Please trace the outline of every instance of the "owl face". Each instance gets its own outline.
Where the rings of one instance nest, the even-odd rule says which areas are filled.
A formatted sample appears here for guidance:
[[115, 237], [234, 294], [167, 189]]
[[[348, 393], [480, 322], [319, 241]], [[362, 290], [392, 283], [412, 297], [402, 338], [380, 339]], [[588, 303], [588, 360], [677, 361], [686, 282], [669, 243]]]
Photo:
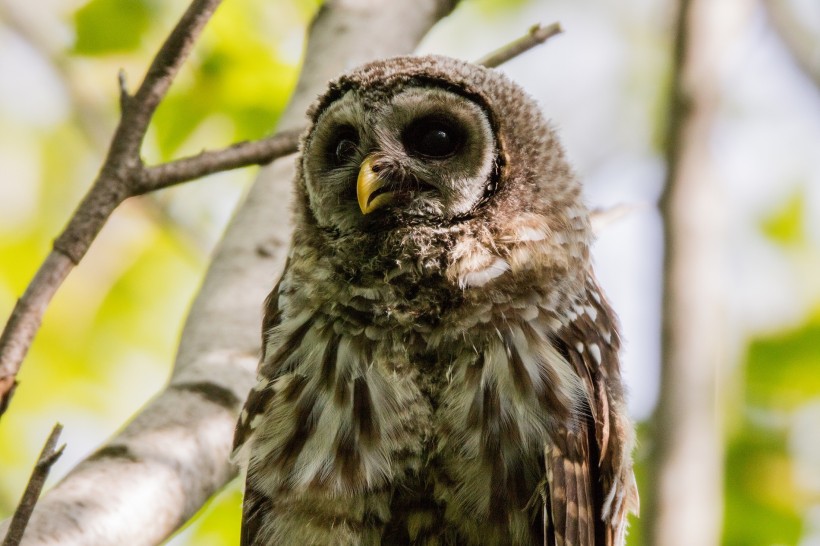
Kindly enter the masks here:
[[465, 96], [432, 84], [399, 86], [395, 88], [348, 89], [322, 110], [304, 143], [302, 159], [302, 171], [310, 208], [319, 225], [341, 231], [386, 229], [398, 223], [442, 224], [467, 215], [481, 203], [495, 184], [498, 147], [488, 116], [483, 107]]

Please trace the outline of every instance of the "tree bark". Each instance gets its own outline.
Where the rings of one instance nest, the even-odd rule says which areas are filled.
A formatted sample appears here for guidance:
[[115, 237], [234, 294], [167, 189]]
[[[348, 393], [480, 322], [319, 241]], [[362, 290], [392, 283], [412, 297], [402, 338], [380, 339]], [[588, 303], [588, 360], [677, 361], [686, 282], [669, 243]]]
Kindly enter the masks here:
[[661, 202], [665, 239], [661, 385], [659, 403], [653, 424], [654, 459], [644, 513], [649, 529], [649, 543], [663, 546], [716, 545], [720, 543], [723, 502], [723, 432], [721, 415], [720, 382], [726, 347], [724, 321], [725, 297], [723, 202], [712, 155], [712, 136], [721, 98], [721, 79], [728, 49], [747, 13], [749, 4], [741, 0], [680, 0], [676, 28], [673, 71], [666, 139], [667, 181]]
[[[254, 380], [260, 342], [261, 304], [282, 268], [290, 236], [290, 208], [293, 159], [278, 161], [262, 171], [225, 232], [185, 324], [170, 384], [149, 403], [117, 436], [80, 464], [38, 502], [21, 544], [28, 545], [92, 546], [118, 544], [137, 546], [158, 544], [175, 531], [237, 472], [228, 462], [232, 433], [241, 403]], [[411, 52], [433, 24], [452, 10], [457, 0], [329, 0], [319, 12], [310, 30], [305, 60], [298, 86], [281, 120], [281, 130], [303, 125], [305, 109], [330, 79], [343, 70], [373, 59]], [[6, 532], [8, 521], [0, 525], [0, 536]]]

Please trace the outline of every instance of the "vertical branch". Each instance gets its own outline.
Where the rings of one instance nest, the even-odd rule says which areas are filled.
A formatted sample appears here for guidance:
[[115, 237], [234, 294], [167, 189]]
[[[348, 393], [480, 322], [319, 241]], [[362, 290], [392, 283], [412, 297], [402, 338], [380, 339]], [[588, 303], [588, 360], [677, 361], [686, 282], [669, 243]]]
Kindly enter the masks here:
[[651, 544], [667, 546], [690, 545], [711, 546], [719, 543], [722, 517], [722, 469], [723, 447], [720, 401], [718, 394], [725, 331], [723, 327], [724, 296], [722, 257], [724, 253], [721, 197], [711, 155], [712, 132], [720, 101], [720, 78], [723, 56], [746, 12], [744, 1], [680, 0], [675, 32], [673, 74], [669, 106], [665, 156], [668, 168], [665, 190], [660, 202], [665, 240], [661, 391], [654, 423], [654, 477], [645, 511]]

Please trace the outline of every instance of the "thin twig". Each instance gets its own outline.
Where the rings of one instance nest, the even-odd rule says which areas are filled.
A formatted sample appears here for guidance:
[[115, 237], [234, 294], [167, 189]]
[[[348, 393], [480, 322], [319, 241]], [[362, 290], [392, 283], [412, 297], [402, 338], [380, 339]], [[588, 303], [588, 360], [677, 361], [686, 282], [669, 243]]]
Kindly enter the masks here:
[[58, 422], [52, 430], [35, 465], [20, 502], [17, 507], [12, 518], [2, 546], [16, 546], [21, 543], [23, 535], [46, 480], [52, 467], [63, 453], [65, 445], [55, 448], [63, 427]]
[[494, 68], [516, 57], [545, 42], [552, 37], [562, 32], [560, 24], [556, 22], [544, 27], [539, 24], [533, 25], [526, 35], [502, 47], [480, 59], [475, 63], [486, 67]]
[[590, 220], [593, 233], [600, 235], [608, 228], [624, 219], [641, 210], [650, 209], [651, 205], [646, 202], [635, 202], [631, 203], [621, 203], [609, 207], [592, 209], [590, 212]]

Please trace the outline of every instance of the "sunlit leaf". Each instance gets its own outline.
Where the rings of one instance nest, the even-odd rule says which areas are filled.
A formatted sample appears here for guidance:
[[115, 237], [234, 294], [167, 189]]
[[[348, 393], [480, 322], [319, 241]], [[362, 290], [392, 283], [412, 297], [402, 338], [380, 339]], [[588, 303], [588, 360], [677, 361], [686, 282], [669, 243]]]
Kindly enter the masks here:
[[176, 535], [186, 534], [190, 537], [189, 542], [198, 546], [218, 546], [238, 544], [241, 521], [242, 499], [242, 487], [241, 480], [236, 479], [221, 492], [206, 503], [189, 522], [186, 526], [179, 530]]
[[97, 55], [130, 50], [139, 46], [143, 35], [149, 27], [151, 11], [151, 3], [146, 0], [92, 0], [75, 13], [74, 19], [76, 34], [74, 52], [86, 55]]
[[783, 544], [797, 544], [802, 530], [802, 521], [796, 506], [791, 462], [787, 449], [785, 433], [762, 429], [747, 422], [736, 436], [732, 438], [728, 446], [725, 470], [725, 491], [724, 538], [722, 543], [726, 546], [737, 546]]
[[774, 241], [784, 245], [802, 243], [805, 239], [804, 221], [805, 215], [805, 198], [802, 192], [798, 192], [793, 195], [781, 206], [769, 216], [762, 221], [761, 228], [764, 234]]
[[512, 10], [519, 9], [523, 6], [534, 1], [532, 0], [467, 0], [472, 3], [482, 12], [487, 15], [496, 15], [500, 13], [508, 13]]
[[820, 374], [818, 370], [820, 363], [820, 313], [802, 326], [794, 330], [770, 336], [753, 341], [749, 347], [746, 373], [747, 385], [747, 400], [751, 405], [756, 406], [785, 409], [792, 409], [813, 399], [820, 396]]

